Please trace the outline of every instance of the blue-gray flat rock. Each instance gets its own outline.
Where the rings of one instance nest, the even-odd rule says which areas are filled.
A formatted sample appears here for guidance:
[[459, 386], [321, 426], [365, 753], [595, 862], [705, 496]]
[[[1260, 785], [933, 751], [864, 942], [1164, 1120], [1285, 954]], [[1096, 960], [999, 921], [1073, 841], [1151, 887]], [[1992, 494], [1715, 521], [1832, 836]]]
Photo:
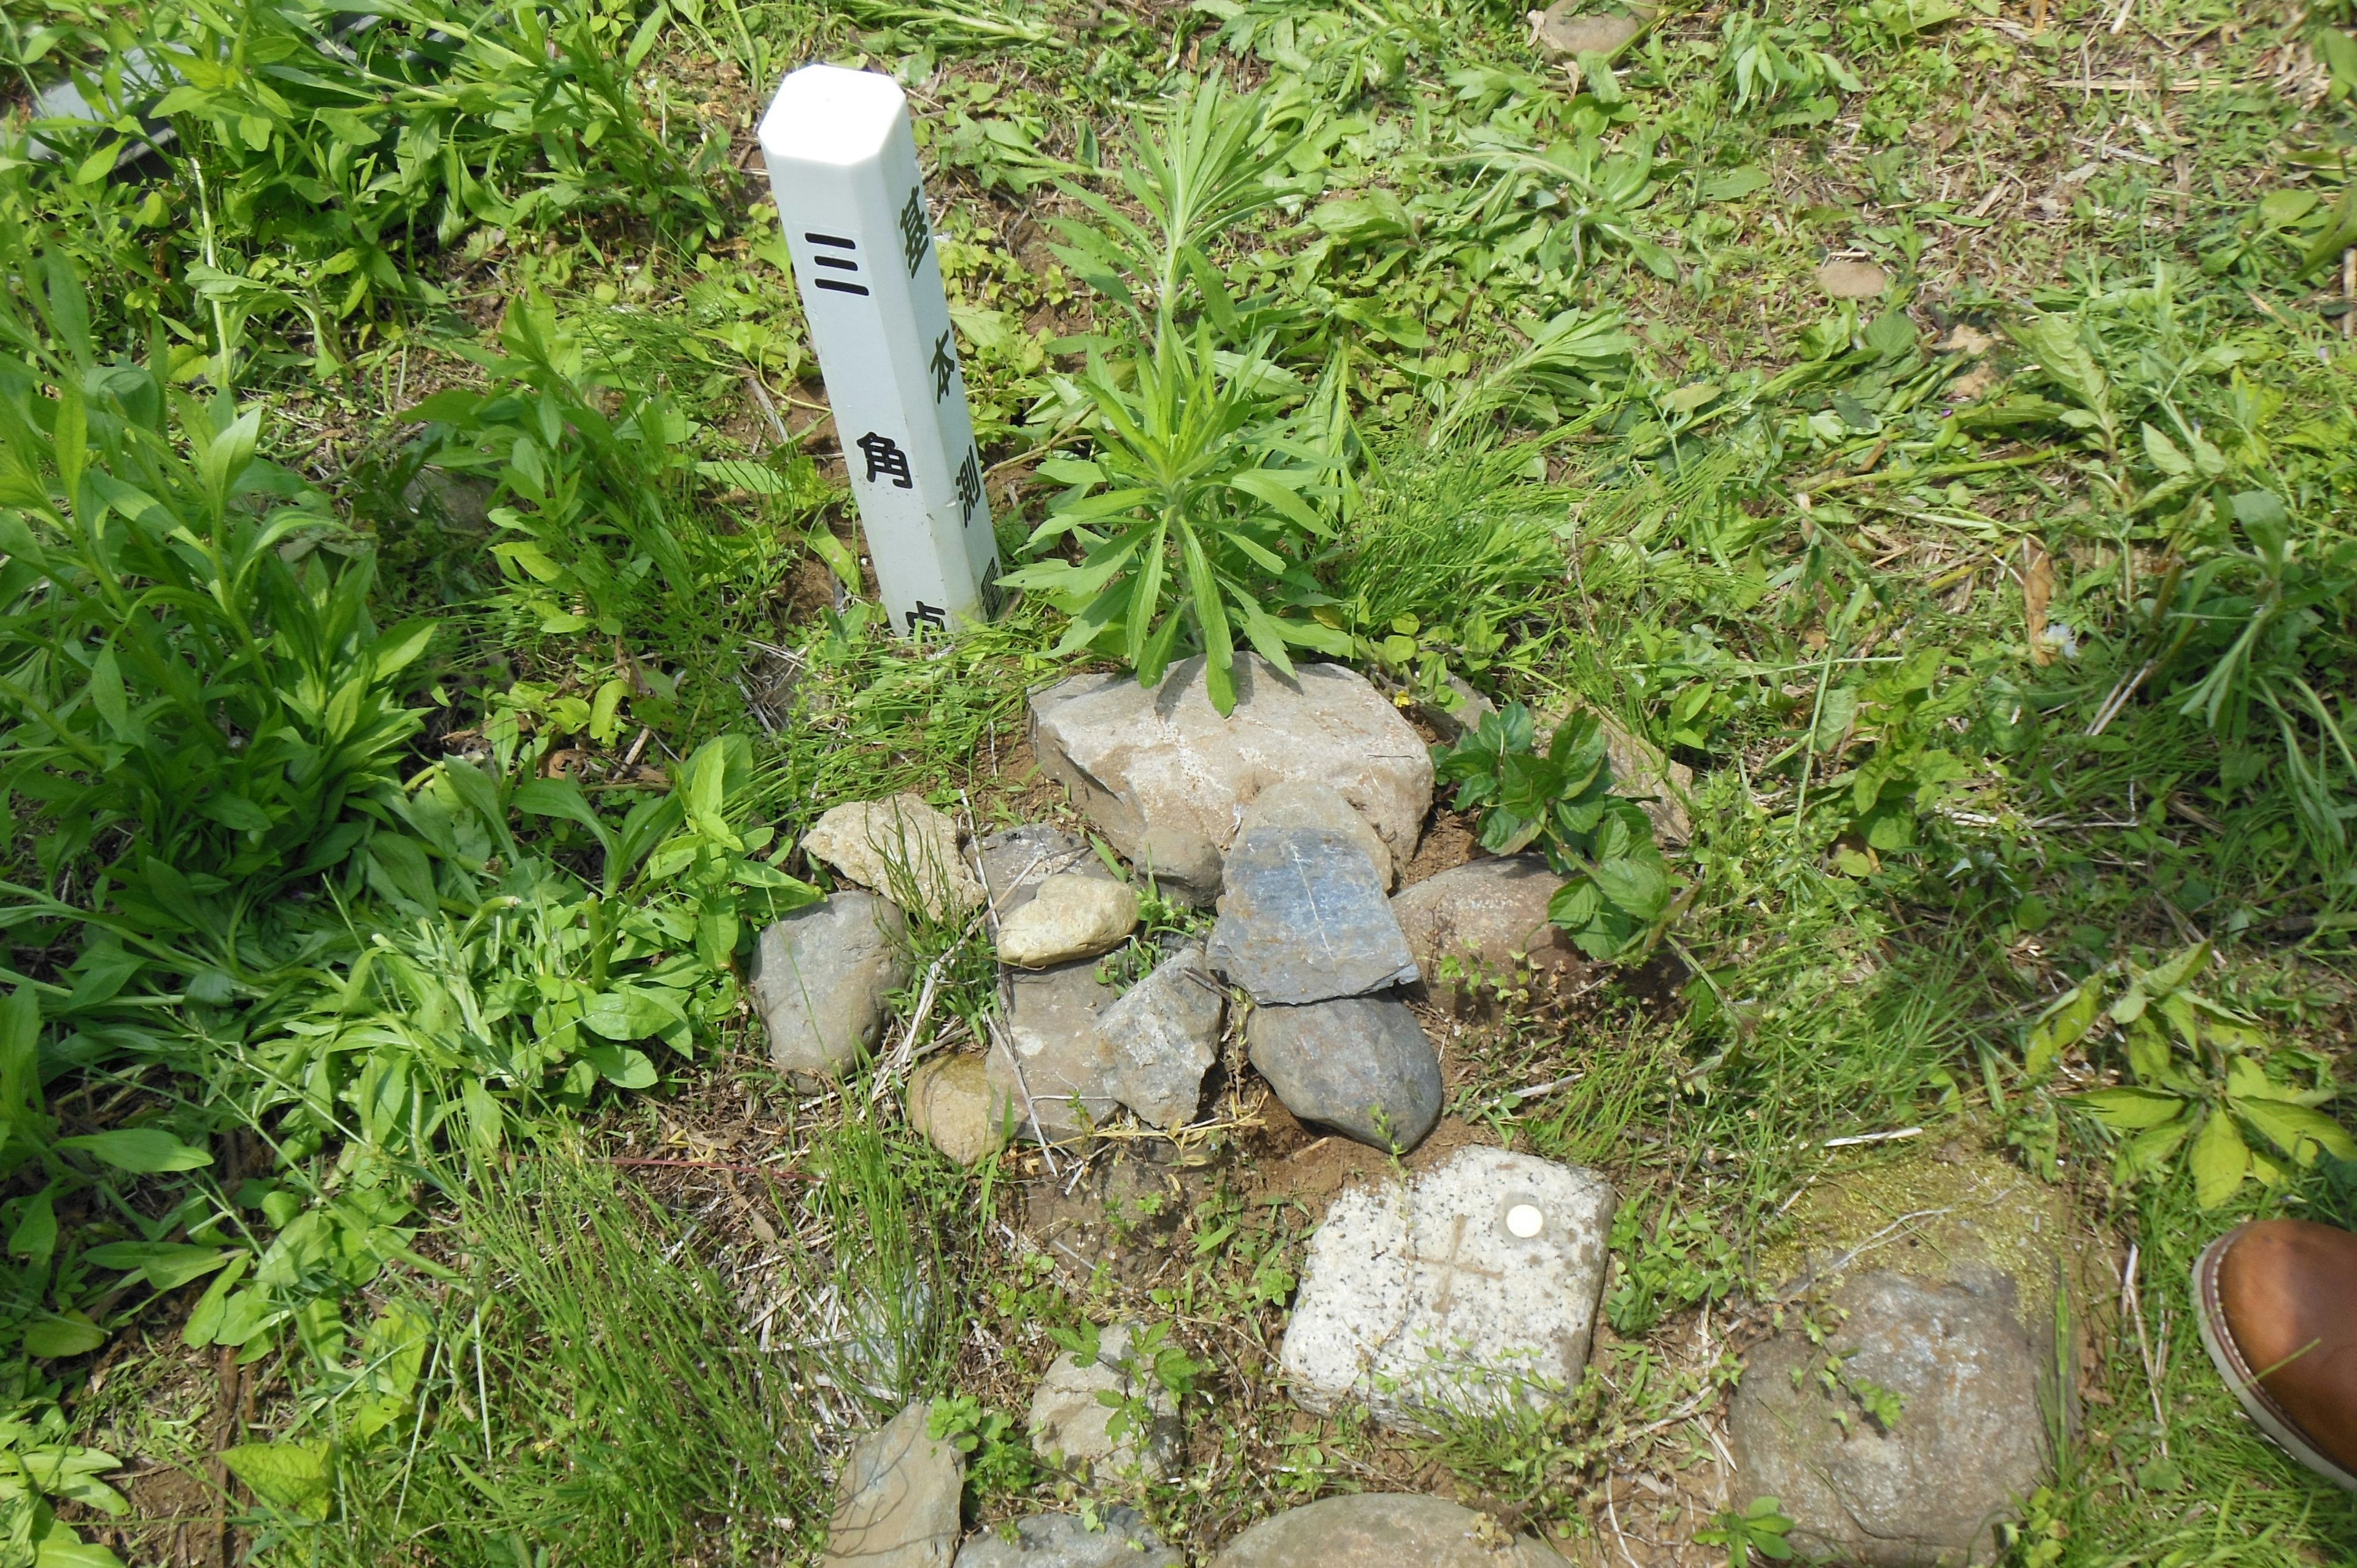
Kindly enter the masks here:
[[1438, 1120], [1445, 1096], [1437, 1052], [1408, 1006], [1395, 995], [1339, 998], [1298, 1006], [1257, 1006], [1245, 1023], [1249, 1058], [1296, 1117], [1334, 1127], [1351, 1138], [1377, 1148], [1408, 1150], [1419, 1144]]
[[1211, 963], [1262, 1004], [1295, 1005], [1366, 993], [1418, 979], [1416, 965], [1373, 865], [1350, 836], [1327, 829], [1263, 826], [1243, 835], [1227, 859], [1218, 920], [1207, 948]]

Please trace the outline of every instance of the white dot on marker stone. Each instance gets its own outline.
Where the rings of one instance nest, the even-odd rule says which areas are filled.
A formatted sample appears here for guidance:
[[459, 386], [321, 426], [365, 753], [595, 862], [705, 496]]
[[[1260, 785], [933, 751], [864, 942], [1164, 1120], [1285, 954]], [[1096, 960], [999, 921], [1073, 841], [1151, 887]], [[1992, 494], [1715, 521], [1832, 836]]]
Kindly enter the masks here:
[[1506, 1217], [1507, 1227], [1514, 1237], [1525, 1239], [1536, 1237], [1544, 1227], [1544, 1217], [1539, 1208], [1531, 1204], [1516, 1204], [1510, 1208]]

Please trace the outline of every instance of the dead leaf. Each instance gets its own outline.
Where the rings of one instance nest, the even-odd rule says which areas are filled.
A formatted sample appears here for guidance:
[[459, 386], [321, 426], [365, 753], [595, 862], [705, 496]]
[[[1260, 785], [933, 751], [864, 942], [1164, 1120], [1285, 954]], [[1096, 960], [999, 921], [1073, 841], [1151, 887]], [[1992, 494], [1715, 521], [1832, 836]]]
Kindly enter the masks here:
[[1997, 339], [1992, 335], [1982, 331], [1967, 323], [1958, 322], [1950, 330], [1948, 336], [1935, 346], [1936, 352], [1958, 353], [1975, 358], [1985, 355], [1996, 345]]
[[2051, 664], [2055, 656], [2053, 646], [2047, 640], [2048, 615], [2054, 586], [2054, 575], [2050, 557], [2040, 542], [2033, 538], [2024, 538], [2022, 576], [2026, 621], [2031, 661], [2040, 667]]
[[1977, 401], [1986, 395], [1997, 381], [1997, 375], [1993, 366], [1983, 361], [1950, 383], [1947, 389], [1947, 401], [1953, 405]]

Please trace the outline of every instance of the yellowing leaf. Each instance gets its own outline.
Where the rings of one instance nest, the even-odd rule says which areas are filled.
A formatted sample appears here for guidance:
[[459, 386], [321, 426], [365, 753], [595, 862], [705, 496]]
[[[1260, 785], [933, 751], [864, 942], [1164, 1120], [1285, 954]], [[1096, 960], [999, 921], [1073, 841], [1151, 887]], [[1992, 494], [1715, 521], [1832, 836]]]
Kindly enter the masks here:
[[2106, 1126], [2117, 1131], [2133, 1131], [2159, 1125], [2182, 1112], [2186, 1102], [2177, 1095], [2137, 1088], [2122, 1087], [2093, 1091], [2074, 1097], [2072, 1101], [2091, 1113]]

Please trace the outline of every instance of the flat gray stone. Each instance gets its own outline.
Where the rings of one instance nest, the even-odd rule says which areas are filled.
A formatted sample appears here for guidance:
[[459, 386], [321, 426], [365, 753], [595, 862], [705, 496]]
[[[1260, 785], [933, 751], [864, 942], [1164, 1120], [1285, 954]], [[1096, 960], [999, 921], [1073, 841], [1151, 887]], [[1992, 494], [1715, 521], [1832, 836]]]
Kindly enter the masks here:
[[1262, 1004], [1297, 1004], [1366, 993], [1418, 979], [1418, 971], [1371, 862], [1346, 835], [1321, 828], [1257, 828], [1240, 841], [1226, 865], [1226, 884], [1207, 951], [1211, 963]]
[[[1878, 1568], [1917, 1568], [1995, 1559], [1995, 1526], [2045, 1478], [2049, 1462], [2041, 1379], [2052, 1380], [2052, 1353], [2019, 1321], [2012, 1282], [1992, 1273], [1979, 1272], [1944, 1283], [1889, 1272], [1855, 1277], [1816, 1313], [1820, 1322], [1848, 1314], [1820, 1348], [1794, 1324], [1752, 1349], [1729, 1409], [1728, 1435], [1738, 1470], [1734, 1496], [1774, 1495], [1794, 1523], [1791, 1541], [1803, 1552]], [[1900, 1412], [1887, 1429], [1867, 1412], [1854, 1389], [1882, 1389], [1899, 1397]]]
[[1265, 1519], [1232, 1541], [1211, 1560], [1211, 1568], [1565, 1568], [1565, 1559], [1531, 1536], [1516, 1536], [1500, 1546], [1505, 1532], [1498, 1520], [1438, 1498], [1406, 1494], [1357, 1494], [1333, 1497]]
[[[1069, 1350], [1052, 1362], [1033, 1398], [1028, 1425], [1033, 1449], [1043, 1455], [1062, 1455], [1067, 1464], [1105, 1469], [1116, 1476], [1140, 1474], [1150, 1479], [1167, 1478], [1179, 1457], [1180, 1434], [1175, 1401], [1147, 1368], [1125, 1369], [1135, 1325], [1115, 1325], [1101, 1330], [1098, 1357], [1086, 1366]], [[1098, 1396], [1106, 1392], [1120, 1400], [1143, 1399], [1148, 1414], [1142, 1432], [1135, 1424], [1116, 1438], [1109, 1429], [1117, 1410]]]
[[1437, 1052], [1409, 1007], [1395, 993], [1336, 999], [1297, 1006], [1255, 1006], [1244, 1025], [1250, 1058], [1287, 1109], [1299, 1118], [1333, 1127], [1359, 1142], [1403, 1153], [1416, 1146], [1435, 1125], [1444, 1106], [1445, 1091]]
[[860, 1439], [850, 1453], [840, 1478], [823, 1563], [826, 1568], [950, 1568], [958, 1549], [963, 1458], [946, 1443], [928, 1437], [929, 1401], [912, 1402], [887, 1426]]
[[749, 969], [748, 992], [768, 1032], [772, 1060], [779, 1069], [808, 1082], [836, 1079], [856, 1062], [861, 1052], [873, 1050], [880, 1036], [890, 993], [909, 983], [910, 971], [904, 943], [905, 919], [900, 909], [887, 899], [864, 891], [845, 890], [794, 911], [761, 932]]
[[1003, 922], [1035, 897], [1039, 885], [1049, 875], [1071, 873], [1113, 878], [1085, 838], [1049, 823], [1028, 823], [983, 835], [974, 844], [984, 883], [998, 918]]
[[996, 944], [1001, 961], [1021, 968], [1041, 968], [1104, 953], [1125, 940], [1139, 918], [1140, 901], [1136, 892], [1124, 883], [1079, 872], [1051, 875], [1038, 885], [1032, 898], [1001, 922]]
[[1117, 992], [1095, 980], [1095, 961], [1086, 960], [1039, 972], [1015, 973], [1010, 980], [1011, 1002], [998, 1039], [987, 1054], [987, 1081], [994, 1109], [1012, 1106], [1016, 1130], [1040, 1142], [1060, 1143], [1083, 1135], [1115, 1113], [1116, 1102], [1109, 1079], [1114, 1062], [1098, 1029], [1099, 1015], [1117, 999]]
[[1093, 1530], [1077, 1514], [1037, 1514], [1014, 1521], [1012, 1541], [999, 1530], [984, 1531], [971, 1537], [956, 1557], [956, 1568], [1184, 1568], [1180, 1554], [1165, 1545], [1147, 1528], [1143, 1516], [1127, 1507], [1115, 1507], [1100, 1511], [1101, 1529]]
[[1033, 744], [1043, 774], [1067, 786], [1073, 800], [1124, 856], [1181, 896], [1206, 902], [1219, 890], [1222, 855], [1234, 840], [1247, 805], [1266, 786], [1287, 779], [1318, 780], [1339, 790], [1383, 839], [1396, 863], [1411, 858], [1434, 792], [1432, 763], [1420, 736], [1363, 676], [1340, 664], [1300, 663], [1291, 681], [1252, 653], [1239, 652], [1233, 667], [1238, 703], [1223, 718], [1208, 700], [1201, 655], [1178, 663], [1150, 690], [1125, 674], [1078, 676], [1057, 683], [1031, 697]]
[[1388, 890], [1396, 879], [1390, 848], [1338, 789], [1319, 780], [1281, 780], [1264, 789], [1246, 808], [1236, 835], [1240, 841], [1259, 827], [1307, 827], [1329, 829], [1343, 835], [1365, 850], [1383, 886]]
[[1309, 1244], [1296, 1307], [1283, 1343], [1281, 1363], [1298, 1402], [1321, 1414], [1351, 1401], [1364, 1402], [1379, 1423], [1415, 1424], [1423, 1409], [1465, 1410], [1559, 1399], [1576, 1384], [1587, 1361], [1617, 1197], [1598, 1173], [1492, 1148], [1469, 1147], [1411, 1181], [1352, 1188], [1337, 1197]]
[[1475, 1011], [1482, 1000], [1480, 980], [1510, 980], [1524, 969], [1559, 969], [1584, 965], [1584, 961], [1547, 919], [1548, 902], [1566, 881], [1536, 855], [1481, 858], [1444, 871], [1400, 891], [1390, 903], [1432, 999], [1457, 1014]]
[[1110, 1056], [1104, 1081], [1114, 1097], [1147, 1122], [1167, 1132], [1192, 1121], [1200, 1104], [1202, 1079], [1217, 1059], [1226, 994], [1208, 967], [1200, 943], [1190, 943], [1162, 961], [1147, 976], [1100, 1013], [1096, 1029]]

